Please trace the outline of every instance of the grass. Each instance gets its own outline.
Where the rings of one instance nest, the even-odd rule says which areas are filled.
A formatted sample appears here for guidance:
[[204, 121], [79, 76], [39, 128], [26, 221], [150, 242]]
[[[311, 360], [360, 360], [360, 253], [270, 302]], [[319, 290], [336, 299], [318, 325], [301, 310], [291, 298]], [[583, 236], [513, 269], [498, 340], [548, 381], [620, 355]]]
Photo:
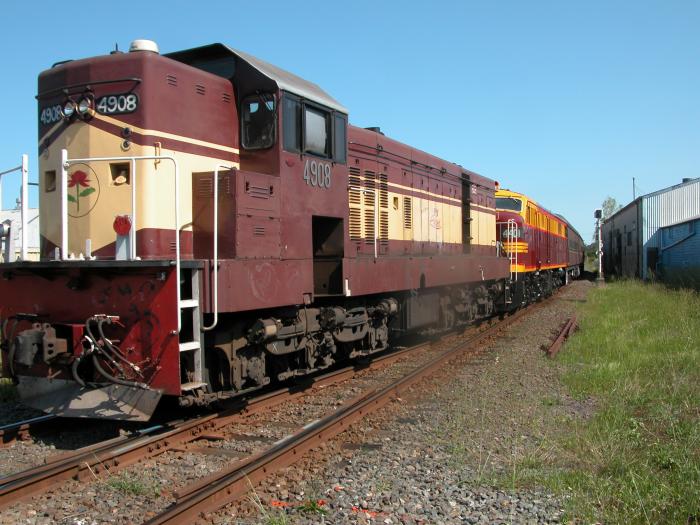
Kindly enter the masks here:
[[141, 480], [136, 475], [124, 472], [109, 477], [105, 482], [107, 486], [115, 490], [124, 494], [157, 498], [161, 496], [161, 488], [159, 484]]
[[558, 359], [566, 366], [563, 381], [575, 399], [595, 398], [597, 410], [589, 420], [571, 419], [555, 437], [552, 446], [555, 450], [547, 466], [519, 465], [530, 472], [522, 476], [568, 495], [568, 517], [586, 522], [623, 523], [700, 523], [700, 296], [695, 292], [669, 290], [659, 285], [647, 285], [636, 282], [617, 282], [594, 290], [581, 308], [581, 329], [568, 343]]

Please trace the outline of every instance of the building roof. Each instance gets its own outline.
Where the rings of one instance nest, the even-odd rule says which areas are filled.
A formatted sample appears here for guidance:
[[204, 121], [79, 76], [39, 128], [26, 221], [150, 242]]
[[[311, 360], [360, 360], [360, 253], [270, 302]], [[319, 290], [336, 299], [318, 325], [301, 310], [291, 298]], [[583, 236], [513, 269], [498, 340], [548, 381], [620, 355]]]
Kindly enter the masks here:
[[604, 223], [614, 218], [626, 210], [633, 205], [640, 202], [645, 199], [659, 195], [682, 187], [687, 186], [700, 182], [700, 178], [696, 178], [677, 184], [636, 197], [636, 198], [618, 210], [609, 217], [603, 219]]

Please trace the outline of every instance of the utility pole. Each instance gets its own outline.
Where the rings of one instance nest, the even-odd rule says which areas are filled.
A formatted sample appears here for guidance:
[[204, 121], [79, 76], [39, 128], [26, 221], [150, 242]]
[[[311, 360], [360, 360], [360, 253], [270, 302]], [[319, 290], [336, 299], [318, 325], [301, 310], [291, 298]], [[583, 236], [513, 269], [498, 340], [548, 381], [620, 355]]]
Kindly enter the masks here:
[[633, 189], [633, 200], [637, 199], [636, 198], [636, 190], [635, 177], [633, 177]]
[[598, 261], [598, 274], [597, 281], [603, 282], [604, 280], [602, 262], [603, 251], [602, 234], [601, 222], [602, 222], [602, 209], [595, 209], [594, 216], [596, 220], [597, 241], [598, 245], [597, 251]]

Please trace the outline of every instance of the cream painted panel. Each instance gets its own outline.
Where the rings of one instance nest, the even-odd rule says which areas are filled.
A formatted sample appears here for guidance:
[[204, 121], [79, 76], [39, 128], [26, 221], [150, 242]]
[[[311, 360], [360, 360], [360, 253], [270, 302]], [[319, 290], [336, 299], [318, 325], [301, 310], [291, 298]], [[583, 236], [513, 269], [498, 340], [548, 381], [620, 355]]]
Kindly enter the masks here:
[[389, 208], [389, 238], [393, 240], [403, 239], [403, 219], [402, 196], [396, 193], [388, 192]]
[[[60, 245], [61, 228], [60, 221], [60, 150], [66, 147], [69, 151], [69, 158], [98, 157], [123, 157], [156, 154], [154, 147], [133, 145], [127, 152], [121, 149], [122, 138], [77, 121], [40, 157], [40, 209], [42, 234], [54, 244]], [[69, 251], [77, 255], [84, 252], [86, 239], [91, 239], [92, 249], [96, 250], [115, 241], [116, 236], [111, 225], [116, 215], [131, 214], [131, 185], [114, 186], [111, 181], [110, 162], [95, 162], [81, 168], [88, 174], [87, 184], [97, 190], [82, 198], [78, 193], [88, 188], [78, 185], [69, 188], [69, 192], [79, 203], [69, 202], [69, 214], [78, 214], [78, 203], [82, 214], [87, 207], [92, 207], [84, 217], [69, 217]], [[136, 169], [137, 212], [137, 228], [161, 228], [172, 229], [174, 225], [174, 179], [173, 162], [163, 160], [156, 166], [155, 161], [138, 161]], [[172, 155], [177, 159], [180, 172], [180, 226], [187, 225], [185, 229], [191, 230], [192, 210], [191, 172], [213, 171], [218, 163], [239, 168], [238, 163], [196, 155], [162, 150], [161, 155]], [[46, 193], [44, 186], [44, 173], [48, 170], [56, 170], [56, 191]], [[69, 169], [69, 175], [82, 167], [78, 165]]]

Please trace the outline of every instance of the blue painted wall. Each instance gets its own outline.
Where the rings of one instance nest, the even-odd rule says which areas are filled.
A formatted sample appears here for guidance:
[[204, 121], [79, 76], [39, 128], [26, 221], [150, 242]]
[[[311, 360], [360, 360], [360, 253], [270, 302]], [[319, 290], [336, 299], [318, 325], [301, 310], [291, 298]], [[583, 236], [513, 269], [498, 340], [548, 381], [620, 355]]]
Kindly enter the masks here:
[[670, 226], [660, 229], [661, 237], [661, 247], [659, 261], [658, 274], [663, 281], [676, 286], [692, 287], [700, 290], [700, 218]]

